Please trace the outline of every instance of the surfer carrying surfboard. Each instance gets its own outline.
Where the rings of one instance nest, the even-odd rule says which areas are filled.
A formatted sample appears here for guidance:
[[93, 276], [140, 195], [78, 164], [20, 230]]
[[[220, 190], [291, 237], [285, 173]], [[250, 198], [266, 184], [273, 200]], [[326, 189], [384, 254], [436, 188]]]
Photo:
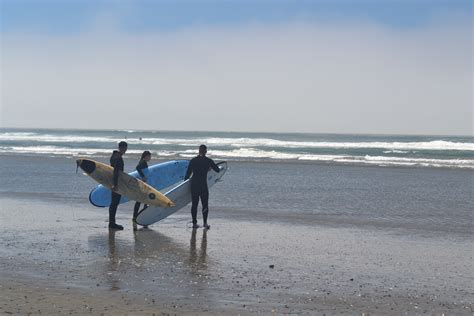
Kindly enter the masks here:
[[[136, 165], [136, 169], [140, 177], [143, 182], [147, 182], [147, 178], [144, 172], [145, 169], [148, 169], [148, 160], [149, 162], [151, 158], [151, 154], [150, 151], [144, 151], [141, 156], [141, 158], [137, 166]], [[133, 218], [133, 222], [136, 223], [136, 219], [141, 203], [137, 201], [134, 206]], [[144, 206], [147, 207], [147, 205]]]
[[118, 151], [114, 150], [110, 159], [110, 165], [114, 168], [113, 175], [112, 197], [111, 202], [109, 209], [109, 229], [123, 230], [123, 226], [116, 224], [116, 219], [115, 219], [117, 208], [120, 202], [121, 195], [116, 192], [118, 186], [119, 172], [124, 170], [124, 162], [122, 156], [127, 151], [128, 145], [125, 141], [121, 141], [118, 145]]
[[207, 151], [207, 147], [204, 145], [200, 145], [199, 150], [199, 155], [190, 161], [184, 180], [189, 179], [192, 173], [191, 184], [192, 203], [191, 212], [193, 224], [193, 228], [199, 228], [197, 221], [197, 209], [200, 199], [202, 204], [202, 210], [204, 226], [205, 230], [210, 228], [207, 222], [208, 216], [208, 204], [209, 194], [207, 182], [207, 174], [211, 167], [214, 171], [219, 172], [219, 168], [212, 159], [206, 157]]

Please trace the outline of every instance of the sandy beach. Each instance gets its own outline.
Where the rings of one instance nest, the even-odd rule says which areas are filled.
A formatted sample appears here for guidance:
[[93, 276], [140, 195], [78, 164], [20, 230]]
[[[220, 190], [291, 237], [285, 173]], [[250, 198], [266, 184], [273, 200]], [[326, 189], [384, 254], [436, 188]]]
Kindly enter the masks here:
[[217, 210], [212, 215], [212, 227], [209, 231], [189, 229], [187, 209], [156, 225], [133, 232], [129, 214], [123, 208], [117, 219], [126, 226], [124, 231], [109, 232], [105, 221], [106, 210], [79, 203], [64, 203], [59, 200], [36, 197], [18, 200], [2, 196], [0, 218], [2, 222], [0, 268], [0, 314], [118, 314], [255, 314], [447, 314], [471, 314], [473, 310], [472, 265], [472, 235], [437, 236], [408, 229], [404, 231], [377, 227], [352, 228], [334, 225], [317, 225], [290, 217], [267, 220], [246, 220], [241, 211]]
[[186, 0], [0, 0], [0, 315], [357, 315], [397, 315], [474, 316], [474, 223], [473, 0], [301, 0]]

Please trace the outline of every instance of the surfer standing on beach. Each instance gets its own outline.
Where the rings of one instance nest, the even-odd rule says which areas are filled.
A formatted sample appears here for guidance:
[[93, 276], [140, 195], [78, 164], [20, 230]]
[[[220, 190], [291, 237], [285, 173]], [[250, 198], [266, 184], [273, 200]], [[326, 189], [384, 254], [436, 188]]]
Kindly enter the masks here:
[[121, 195], [115, 192], [117, 189], [118, 184], [119, 172], [124, 170], [124, 162], [122, 156], [127, 151], [128, 145], [125, 141], [121, 141], [118, 145], [118, 151], [114, 150], [110, 159], [110, 165], [114, 168], [113, 175], [112, 198], [111, 204], [109, 208], [109, 229], [123, 230], [123, 226], [116, 224], [116, 219], [115, 219], [117, 208], [120, 202]]
[[192, 207], [191, 212], [194, 229], [200, 227], [197, 223], [197, 209], [200, 198], [202, 205], [202, 210], [204, 226], [205, 230], [210, 228], [207, 222], [208, 214], [208, 204], [209, 194], [207, 182], [207, 174], [211, 167], [214, 171], [219, 172], [219, 168], [212, 159], [206, 157], [207, 149], [206, 145], [200, 145], [199, 150], [199, 155], [191, 160], [186, 173], [184, 180], [187, 180], [193, 174], [191, 181]]
[[[137, 172], [138, 172], [140, 177], [143, 182], [147, 182], [147, 178], [144, 172], [145, 169], [148, 169], [148, 163], [151, 159], [151, 155], [150, 151], [144, 151], [141, 156], [141, 158], [137, 166], [136, 167]], [[141, 203], [137, 201], [134, 206], [133, 218], [134, 228], [135, 230], [136, 226], [136, 220]], [[143, 206], [146, 208], [147, 206], [148, 205]]]

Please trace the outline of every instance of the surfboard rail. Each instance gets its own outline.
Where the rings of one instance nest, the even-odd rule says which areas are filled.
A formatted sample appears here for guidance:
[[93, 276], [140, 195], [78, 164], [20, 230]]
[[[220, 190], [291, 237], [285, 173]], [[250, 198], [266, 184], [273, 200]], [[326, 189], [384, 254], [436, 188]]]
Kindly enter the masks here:
[[[147, 178], [147, 182], [146, 183], [162, 193], [168, 191], [169, 188], [174, 186], [175, 184], [184, 179], [187, 168], [189, 164], [189, 160], [182, 160], [174, 160], [163, 162], [149, 166], [148, 168], [143, 170]], [[106, 207], [110, 206], [111, 200], [111, 190], [100, 184], [92, 189], [89, 195], [89, 200], [91, 204], [97, 207]], [[136, 170], [127, 174], [136, 178], [140, 178], [140, 176]], [[123, 196], [120, 201], [120, 204], [129, 202], [129, 198]]]
[[[167, 208], [175, 206], [174, 202], [156, 189], [144, 182], [121, 171], [119, 171], [119, 178], [116, 192], [121, 195], [125, 196], [132, 200], [138, 201], [150, 205]], [[111, 190], [113, 183], [113, 176], [114, 168], [103, 163], [86, 158], [79, 158], [76, 162], [78, 167], [85, 171], [87, 175], [103, 186]], [[88, 200], [91, 200], [90, 195]]]

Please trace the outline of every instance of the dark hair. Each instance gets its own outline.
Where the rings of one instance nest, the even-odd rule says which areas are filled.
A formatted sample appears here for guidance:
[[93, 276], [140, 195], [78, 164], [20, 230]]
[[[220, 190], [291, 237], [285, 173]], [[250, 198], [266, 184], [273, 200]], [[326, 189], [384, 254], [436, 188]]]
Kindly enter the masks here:
[[207, 146], [203, 144], [199, 146], [199, 153], [205, 153], [207, 150]]
[[127, 142], [123, 141], [121, 141], [120, 143], [119, 141], [118, 147], [121, 148], [127, 148], [128, 146]]
[[147, 156], [151, 156], [151, 152], [149, 151], [144, 151], [141, 156], [141, 159], [143, 159]]

